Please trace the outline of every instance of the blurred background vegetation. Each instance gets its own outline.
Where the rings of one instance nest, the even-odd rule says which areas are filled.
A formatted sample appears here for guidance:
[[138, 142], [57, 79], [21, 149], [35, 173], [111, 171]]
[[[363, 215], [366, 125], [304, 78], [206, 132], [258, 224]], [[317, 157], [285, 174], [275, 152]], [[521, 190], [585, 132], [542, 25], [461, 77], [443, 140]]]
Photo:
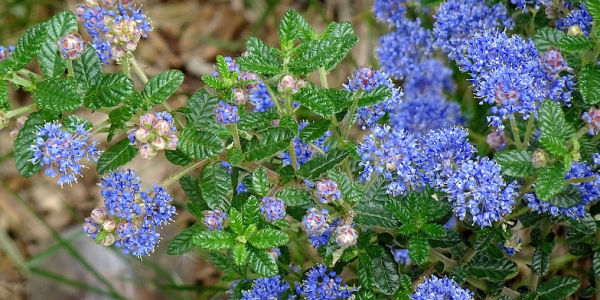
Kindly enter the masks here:
[[[97, 183], [100, 179], [93, 167], [86, 171], [78, 184], [62, 188], [41, 172], [27, 179], [20, 177], [12, 159], [12, 139], [8, 133], [16, 126], [12, 123], [0, 133], [0, 300], [9, 299], [227, 299], [228, 282], [220, 282], [221, 271], [212, 266], [205, 253], [193, 251], [184, 256], [171, 257], [166, 254], [167, 245], [173, 236], [194, 222], [194, 218], [183, 209], [186, 199], [178, 184], [169, 187], [179, 209], [176, 221], [162, 230], [163, 240], [153, 255], [141, 261], [130, 255], [125, 255], [118, 249], [99, 246], [81, 232], [81, 224], [92, 209], [102, 203]], [[374, 50], [380, 36], [389, 30], [376, 22], [371, 12], [372, 1], [354, 0], [308, 0], [302, 1], [280, 0], [135, 0], [135, 5], [141, 5], [151, 19], [154, 30], [140, 45], [135, 55], [150, 76], [168, 69], [181, 69], [187, 76], [177, 94], [168, 99], [175, 108], [183, 106], [188, 97], [203, 86], [199, 76], [213, 72], [215, 55], [238, 56], [244, 51], [246, 37], [256, 35], [271, 45], [278, 43], [276, 26], [287, 9], [293, 7], [306, 17], [320, 33], [330, 21], [351, 21], [360, 40], [350, 56], [329, 78], [330, 85], [339, 88], [359, 65], [376, 65]], [[14, 45], [21, 34], [29, 27], [64, 9], [74, 10], [78, 1], [20, 0], [0, 0], [0, 45]], [[151, 161], [136, 158], [128, 167], [137, 170], [146, 188], [163, 180], [178, 169], [160, 155]], [[30, 96], [22, 91], [10, 90], [11, 107], [19, 107], [33, 102]], [[104, 115], [81, 110], [78, 114], [98, 123], [104, 119]], [[294, 256], [313, 255], [307, 250], [291, 249]], [[107, 149], [106, 135], [96, 135], [101, 144], [100, 149]], [[29, 70], [40, 71], [35, 61], [28, 66]], [[106, 66], [109, 72], [119, 67]], [[86, 37], [84, 30], [79, 32]]]

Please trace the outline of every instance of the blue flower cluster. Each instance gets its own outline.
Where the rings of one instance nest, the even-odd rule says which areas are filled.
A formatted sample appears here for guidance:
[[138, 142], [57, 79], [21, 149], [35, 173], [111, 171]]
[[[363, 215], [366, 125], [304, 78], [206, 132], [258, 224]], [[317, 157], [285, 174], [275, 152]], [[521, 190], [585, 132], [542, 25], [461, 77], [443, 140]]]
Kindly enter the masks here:
[[324, 233], [329, 229], [329, 225], [327, 222], [329, 214], [327, 209], [321, 209], [320, 211], [315, 208], [311, 208], [303, 218], [302, 223], [304, 229], [309, 236], [315, 236], [320, 235]]
[[[309, 234], [309, 241], [314, 249], [324, 245], [328, 244], [332, 234], [342, 223], [342, 219], [343, 218], [339, 217], [335, 219], [330, 223], [326, 227], [324, 224], [320, 225], [326, 228], [323, 233], [319, 234], [315, 232], [315, 234]], [[308, 222], [311, 222], [311, 218], [307, 218], [307, 226], [311, 226], [314, 224], [308, 224]], [[312, 210], [310, 210], [308, 215], [311, 215]], [[308, 234], [308, 229], [307, 232]]]
[[86, 142], [90, 135], [86, 132], [85, 125], [79, 125], [71, 124], [75, 129], [74, 135], [61, 129], [62, 124], [58, 123], [45, 123], [38, 132], [35, 144], [30, 146], [32, 153], [31, 163], [49, 167], [45, 171], [46, 176], [55, 177], [61, 174], [57, 184], [61, 185], [70, 184], [77, 181], [77, 176], [82, 176], [81, 170], [84, 166], [81, 165], [80, 160], [85, 157], [88, 161], [90, 157], [96, 162], [101, 152], [96, 147], [97, 142], [93, 141], [90, 145]]
[[501, 4], [497, 4], [491, 7], [487, 7], [485, 0], [449, 0], [442, 4], [434, 17], [436, 20], [433, 31], [435, 38], [434, 46], [441, 48], [442, 52], [448, 54], [449, 59], [456, 59], [461, 56], [465, 48], [468, 48], [467, 41], [472, 37], [486, 30], [490, 30], [499, 29], [503, 27], [510, 29], [513, 27], [513, 22], [505, 6]]
[[330, 203], [336, 200], [341, 198], [341, 192], [339, 191], [337, 183], [334, 181], [325, 179], [316, 183], [316, 196], [320, 199], [321, 203]]
[[559, 216], [564, 215], [575, 219], [585, 217], [587, 214], [586, 209], [584, 205], [590, 204], [600, 198], [600, 176], [597, 172], [593, 171], [591, 167], [584, 162], [573, 162], [571, 166], [571, 170], [565, 174], [565, 180], [579, 178], [594, 177], [594, 180], [589, 182], [573, 183], [571, 185], [576, 186], [581, 193], [582, 197], [581, 203], [569, 208], [563, 208], [557, 207], [545, 201], [540, 201], [534, 193], [525, 194], [524, 197], [528, 207], [539, 213], [548, 213], [553, 216]]
[[474, 293], [466, 289], [461, 288], [455, 281], [444, 276], [443, 278], [439, 278], [433, 275], [429, 278], [426, 278], [422, 283], [417, 286], [413, 295], [409, 295], [411, 300], [430, 300], [434, 299], [455, 300], [473, 300]]
[[172, 198], [162, 187], [157, 185], [145, 192], [140, 190], [140, 180], [135, 171], [127, 169], [104, 177], [99, 185], [104, 188], [101, 192], [109, 216], [117, 223], [114, 235], [111, 229], [103, 227], [110, 235], [115, 237], [114, 245], [123, 248], [124, 253], [131, 253], [139, 257], [153, 252], [160, 239], [160, 234], [156, 231], [156, 227], [165, 225], [172, 222], [175, 214], [175, 207], [170, 204]]
[[240, 119], [238, 115], [238, 107], [234, 105], [220, 101], [218, 106], [216, 107], [215, 112], [217, 120], [218, 121], [224, 124], [233, 123], [237, 123]]
[[249, 99], [250, 103], [254, 106], [253, 112], [260, 112], [265, 111], [275, 105], [266, 87], [264, 82], [260, 81], [259, 85], [258, 85], [257, 89], [250, 94]]
[[517, 8], [524, 11], [524, 12], [528, 12], [529, 10], [527, 6], [532, 7], [536, 10], [540, 8], [540, 6], [545, 4], [549, 0], [511, 0], [511, 3], [517, 6]]
[[[319, 151], [311, 146], [313, 145], [324, 152], [328, 152], [330, 147], [325, 145], [325, 139], [332, 135], [328, 130], [325, 135], [315, 141], [310, 145], [304, 143], [297, 137], [294, 138], [294, 145], [295, 153], [297, 160], [297, 168], [300, 168], [300, 166], [310, 160], [313, 156], [318, 155]], [[292, 163], [290, 155], [288, 152], [281, 152], [282, 165], [291, 165]], [[309, 124], [306, 120], [299, 123], [299, 132]]]
[[301, 284], [296, 281], [296, 292], [298, 295], [306, 297], [306, 299], [317, 300], [315, 299], [323, 300], [346, 299], [351, 298], [351, 293], [357, 289], [348, 287], [347, 283], [342, 285], [342, 279], [336, 276], [336, 272], [332, 271], [328, 273], [324, 264], [318, 264], [307, 272], [305, 281]]
[[377, 19], [383, 23], [388, 23], [393, 26], [398, 27], [398, 24], [407, 20], [404, 17], [407, 11], [406, 7], [405, 7], [407, 0], [375, 0], [373, 6], [373, 11]]
[[257, 278], [254, 282], [252, 289], [246, 291], [242, 291], [243, 295], [242, 300], [250, 300], [273, 299], [281, 299], [282, 293], [289, 289], [290, 287], [289, 283], [285, 281], [281, 281], [280, 274], [275, 276], [266, 278]]
[[572, 11], [569, 15], [562, 18], [556, 21], [556, 28], [563, 31], [568, 32], [570, 27], [574, 26], [578, 26], [585, 36], [589, 36], [591, 32], [593, 19], [589, 14], [583, 1], [580, 5], [580, 9], [576, 9]]
[[108, 63], [108, 59], [112, 58], [118, 60], [127, 53], [135, 50], [141, 37], [145, 38], [152, 28], [146, 15], [142, 13], [141, 9], [130, 6], [124, 7], [133, 0], [111, 0], [109, 1], [87, 1], [83, 4], [78, 6], [76, 12], [78, 19], [84, 23], [84, 26], [93, 40], [91, 44], [97, 52], [100, 59], [103, 63]]
[[266, 218], [269, 223], [273, 222], [286, 216], [285, 205], [282, 200], [274, 197], [263, 197], [260, 207], [261, 212]]
[[542, 61], [541, 56], [530, 39], [524, 40], [517, 36], [512, 36], [502, 32], [486, 30], [470, 39], [465, 43], [469, 46], [464, 49], [465, 56], [456, 60], [458, 64], [472, 76], [472, 82], [476, 83], [475, 92], [476, 97], [481, 98], [480, 104], [487, 103], [493, 105], [492, 110], [493, 116], [488, 116], [488, 121], [494, 126], [500, 129], [504, 128], [502, 121], [508, 118], [514, 118], [515, 113], [521, 114], [524, 120], [536, 114], [540, 102], [547, 99], [569, 103], [571, 96], [570, 90], [573, 88], [572, 75], [559, 76], [553, 72], [548, 72]]
[[222, 212], [218, 209], [217, 209], [213, 211], [204, 211], [203, 213], [205, 217], [202, 219], [202, 223], [204, 223], [206, 227], [209, 231], [220, 230], [224, 229], [223, 228], [223, 222], [227, 217], [226, 213]]

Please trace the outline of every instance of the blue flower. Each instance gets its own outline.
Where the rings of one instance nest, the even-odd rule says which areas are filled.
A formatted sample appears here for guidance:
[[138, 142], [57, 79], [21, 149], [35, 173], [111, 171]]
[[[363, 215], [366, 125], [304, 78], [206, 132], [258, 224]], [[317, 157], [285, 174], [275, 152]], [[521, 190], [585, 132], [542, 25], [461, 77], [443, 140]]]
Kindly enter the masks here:
[[390, 247], [392, 255], [393, 255], [394, 259], [397, 263], [401, 263], [405, 265], [409, 265], [411, 262], [411, 260], [409, 256], [408, 249], [396, 249], [394, 245], [391, 245]]
[[443, 278], [439, 278], [433, 275], [429, 278], [426, 278], [423, 282], [418, 285], [413, 295], [409, 295], [411, 300], [430, 300], [434, 299], [455, 300], [473, 300], [474, 293], [466, 289], [461, 288], [455, 281], [444, 276]]
[[323, 245], [328, 244], [332, 233], [333, 233], [342, 222], [342, 218], [338, 217], [331, 222], [323, 233], [318, 235], [310, 235], [309, 233], [309, 242], [311, 243], [312, 247], [316, 249], [317, 248]]
[[517, 251], [518, 253], [521, 249], [521, 245], [522, 239], [517, 236], [513, 236], [507, 240], [503, 243], [500, 243], [499, 246], [500, 249], [505, 251], [506, 252], [508, 256], [513, 256]]
[[486, 142], [489, 146], [491, 148], [497, 151], [504, 149], [507, 145], [507, 140], [503, 130], [495, 130], [490, 133], [486, 138]]
[[273, 222], [286, 216], [285, 205], [282, 200], [272, 197], [263, 197], [260, 207], [261, 212], [266, 218], [269, 223]]
[[347, 283], [342, 285], [342, 279], [336, 276], [336, 272], [332, 271], [328, 273], [325, 265], [319, 264], [307, 271], [306, 278], [302, 283], [303, 284], [296, 283], [296, 293], [301, 296], [303, 296], [310, 300], [318, 300], [347, 299], [351, 297], [351, 292], [356, 290], [356, 289], [348, 287]]
[[[227, 55], [224, 59], [227, 64], [229, 72], [235, 72], [240, 73], [240, 70], [237, 64], [234, 59], [228, 56]], [[210, 74], [215, 77], [219, 77], [220, 75], [217, 69], [215, 67], [215, 70]], [[240, 74], [241, 75], [237, 77], [239, 77], [242, 75]]]
[[393, 129], [386, 125], [373, 128], [373, 134], [367, 135], [357, 149], [357, 153], [361, 158], [360, 165], [364, 167], [361, 178], [364, 181], [369, 180], [374, 172], [384, 175], [385, 178], [393, 181], [388, 187], [387, 192], [395, 196], [403, 193], [411, 187], [419, 187], [421, 184], [417, 166], [413, 162], [418, 158], [419, 152], [417, 148], [415, 139], [403, 129]]
[[[300, 166], [310, 160], [313, 156], [318, 155], [319, 152], [311, 146], [304, 143], [296, 136], [294, 139], [294, 146], [297, 162], [297, 168], [300, 168]], [[312, 143], [314, 146], [320, 149], [324, 152], [329, 152], [329, 147], [325, 145], [325, 139], [332, 135], [328, 130], [323, 136]], [[292, 163], [290, 155], [288, 152], [282, 152], [281, 156], [283, 165], [291, 165]], [[309, 124], [306, 120], [299, 123], [299, 131], [300, 131]]]
[[590, 108], [588, 112], [584, 112], [581, 117], [584, 122], [588, 125], [588, 133], [591, 135], [596, 135], [599, 131], [600, 133], [600, 109], [598, 109], [594, 107], [590, 107]]
[[533, 6], [534, 9], [539, 9], [541, 5], [545, 4], [548, 0], [511, 0], [511, 3], [516, 5], [518, 9], [520, 9], [524, 11], [524, 12], [528, 12], [529, 11], [527, 7], [528, 6]]
[[236, 188], [237, 193], [239, 194], [247, 192], [247, 188], [245, 186], [243, 182], [240, 182]]
[[257, 278], [254, 282], [253, 286], [251, 290], [242, 291], [243, 296], [240, 300], [258, 300], [281, 299], [282, 295], [281, 294], [290, 288], [289, 283], [285, 281], [280, 281], [280, 274], [275, 276], [266, 278]]
[[583, 1], [580, 5], [580, 9], [573, 10], [569, 15], [562, 18], [556, 21], [556, 28], [563, 31], [567, 32], [570, 26], [577, 26], [584, 32], [585, 36], [589, 36], [591, 32], [593, 19], [589, 14]]
[[263, 81], [260, 81], [257, 88], [250, 94], [249, 100], [251, 104], [255, 106], [252, 112], [261, 112], [266, 110], [274, 105], [274, 103]]
[[445, 180], [445, 187], [441, 190], [446, 193], [449, 201], [451, 202], [456, 215], [459, 219], [464, 220], [468, 212], [475, 223], [482, 227], [491, 226], [494, 221], [501, 220], [504, 214], [510, 213], [518, 195], [519, 184], [515, 181], [507, 185], [504, 181], [500, 173], [501, 166], [486, 157], [482, 157], [476, 161], [465, 161]]
[[377, 19], [383, 23], [388, 23], [393, 26], [397, 26], [396, 24], [403, 22], [405, 20], [404, 16], [407, 11], [405, 6], [406, 0], [375, 0], [373, 6], [373, 11]]
[[435, 20], [433, 33], [435, 37], [434, 46], [441, 48], [443, 53], [448, 53], [449, 59], [457, 59], [462, 53], [464, 48], [468, 48], [467, 41], [476, 34], [488, 29], [495, 29], [503, 27], [510, 29], [513, 27], [513, 21], [503, 4], [497, 4], [491, 7], [487, 7], [485, 0], [450, 0], [443, 3], [434, 16]]
[[213, 211], [204, 211], [203, 213], [205, 217], [202, 220], [206, 227], [209, 231], [220, 230], [224, 229], [223, 228], [223, 222], [227, 217], [226, 213], [222, 212], [218, 209], [217, 209]]
[[445, 92], [450, 93], [454, 92], [456, 86], [453, 80], [453, 71], [445, 65], [439, 60], [432, 58], [421, 60], [416, 67], [417, 72], [409, 73], [403, 86], [404, 98], [409, 101], [414, 100], [411, 98], [419, 98], [425, 95], [441, 95]]
[[86, 142], [90, 135], [86, 132], [85, 125], [70, 125], [76, 128], [74, 135], [61, 129], [62, 124], [56, 123], [45, 123], [37, 133], [35, 144], [29, 147], [33, 152], [31, 160], [32, 163], [49, 167], [45, 170], [45, 174], [51, 177], [55, 177], [61, 174], [57, 184], [61, 185], [70, 184], [77, 181], [77, 176], [82, 176], [81, 169], [84, 167], [79, 163], [82, 158], [89, 160], [90, 156], [96, 162], [101, 152], [95, 148], [97, 142], [93, 141], [90, 145]]
[[398, 130], [404, 130], [416, 137], [420, 137], [431, 130], [462, 124], [464, 121], [460, 112], [460, 107], [458, 103], [451, 101], [447, 101], [443, 95], [439, 94], [426, 94], [419, 97], [405, 97], [401, 104], [397, 106], [395, 112], [390, 114], [390, 123]]
[[472, 158], [476, 151], [475, 147], [470, 144], [467, 137], [468, 133], [464, 128], [456, 127], [447, 127], [437, 130], [432, 130], [420, 139], [422, 150], [420, 164], [425, 173], [426, 179], [429, 182], [435, 187], [442, 187], [447, 177], [451, 175], [455, 166], [459, 166], [464, 162]]
[[222, 101], [221, 100], [215, 110], [216, 117], [217, 121], [218, 121], [224, 124], [232, 123], [236, 123], [238, 122], [240, 118], [238, 115], [238, 107]]

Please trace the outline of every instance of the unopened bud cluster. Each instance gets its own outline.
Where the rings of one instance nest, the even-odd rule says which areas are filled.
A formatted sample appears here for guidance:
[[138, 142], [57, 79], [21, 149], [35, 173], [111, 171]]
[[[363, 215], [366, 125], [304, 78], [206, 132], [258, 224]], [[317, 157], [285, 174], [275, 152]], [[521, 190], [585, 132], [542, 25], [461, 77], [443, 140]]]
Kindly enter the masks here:
[[84, 50], [84, 43], [81, 35], [77, 34], [67, 34], [59, 39], [57, 43], [58, 48], [62, 58], [71, 60], [76, 59], [80, 57]]
[[129, 132], [129, 140], [137, 146], [142, 157], [147, 159], [151, 159], [155, 157], [158, 151], [165, 150], [175, 150], [178, 144], [178, 137], [176, 134], [176, 128], [173, 124], [173, 117], [168, 113], [164, 112], [160, 112], [155, 114], [150, 113], [140, 117], [139, 126], [138, 126]]
[[0, 46], [0, 61], [12, 56], [14, 49], [15, 51], [15, 46], [7, 46], [9, 47]]
[[594, 108], [596, 107], [591, 107], [588, 112], [583, 112], [582, 117], [583, 121], [588, 125], [588, 133], [591, 135], [596, 135], [599, 131], [600, 133], [600, 109]]
[[304, 88], [306, 85], [305, 81], [302, 79], [296, 79], [292, 76], [290, 75], [286, 75], [281, 78], [281, 79], [278, 84], [278, 91], [283, 94], [287, 94], [291, 95], [296, 93], [300, 88]]

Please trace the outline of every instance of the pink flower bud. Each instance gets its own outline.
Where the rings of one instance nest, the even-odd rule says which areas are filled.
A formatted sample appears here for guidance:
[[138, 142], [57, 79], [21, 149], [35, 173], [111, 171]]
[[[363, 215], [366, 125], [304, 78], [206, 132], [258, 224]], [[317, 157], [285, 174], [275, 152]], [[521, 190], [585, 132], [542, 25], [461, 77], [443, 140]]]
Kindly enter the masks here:
[[153, 126], [158, 120], [156, 117], [156, 115], [152, 113], [149, 113], [140, 117], [139, 121], [140, 126], [146, 127], [150, 130]]
[[116, 5], [116, 1], [114, 0], [102, 0], [102, 6], [107, 7], [112, 7]]
[[238, 105], [241, 104], [245, 103], [247, 100], [247, 94], [241, 89], [237, 88], [233, 90], [233, 102]]
[[103, 225], [102, 225], [104, 230], [109, 232], [113, 232], [116, 228], [117, 225], [115, 221], [110, 219], [108, 219], [104, 221]]
[[156, 137], [151, 143], [152, 147], [153, 147], [158, 151], [163, 150], [166, 148], [166, 144], [165, 139], [161, 137]]
[[144, 158], [149, 160], [153, 158], [157, 155], [157, 150], [148, 143], [144, 143], [139, 146], [139, 151], [141, 156]]
[[140, 127], [135, 131], [135, 135], [136, 141], [141, 142], [147, 142], [150, 137], [150, 131], [148, 128], [144, 127]]
[[91, 235], [97, 232], [98, 230], [98, 226], [93, 223], [85, 223], [83, 226], [83, 230], [85, 234], [90, 235]]
[[274, 127], [279, 127], [280, 119], [276, 119], [276, 120], [271, 121], [271, 125]]
[[284, 93], [292, 94], [296, 92], [297, 90], [296, 81], [293, 77], [289, 75], [285, 75], [279, 82], [278, 84], [278, 88], [279, 92]]
[[356, 245], [358, 234], [356, 230], [349, 225], [344, 225], [339, 227], [338, 227], [336, 231], [336, 242], [337, 242], [339, 246], [344, 247]]
[[244, 81], [248, 80], [252, 80], [253, 82], [246, 85], [245, 87], [248, 93], [249, 92], [250, 93], [254, 91], [258, 86], [258, 77], [256, 74], [248, 72], [245, 72], [241, 74], [240, 73], [239, 78], [240, 80], [244, 80]]
[[102, 245], [106, 246], [110, 246], [114, 244], [116, 240], [116, 235], [114, 234], [107, 234], [103, 240], [101, 241]]
[[96, 207], [98, 208], [94, 208], [90, 214], [90, 217], [93, 222], [97, 224], [102, 224], [108, 217], [109, 216], [108, 211], [106, 208], [100, 207]]
[[153, 127], [154, 132], [156, 132], [159, 136], [166, 137], [167, 137], [172, 130], [172, 123], [171, 125], [168, 121], [161, 119], [156, 122]]
[[60, 53], [62, 58], [66, 59], [70, 59], [72, 60], [80, 57], [83, 52], [84, 48], [84, 44], [83, 39], [79, 34], [67, 34], [59, 39], [57, 43]]
[[165, 148], [167, 150], [174, 150], [177, 148], [178, 142], [178, 136], [173, 133], [170, 133], [169, 136], [167, 144]]
[[532, 163], [534, 168], [542, 168], [546, 166], [548, 162], [549, 158], [549, 157], [548, 153], [544, 150], [539, 148], [533, 152], [532, 157]]

